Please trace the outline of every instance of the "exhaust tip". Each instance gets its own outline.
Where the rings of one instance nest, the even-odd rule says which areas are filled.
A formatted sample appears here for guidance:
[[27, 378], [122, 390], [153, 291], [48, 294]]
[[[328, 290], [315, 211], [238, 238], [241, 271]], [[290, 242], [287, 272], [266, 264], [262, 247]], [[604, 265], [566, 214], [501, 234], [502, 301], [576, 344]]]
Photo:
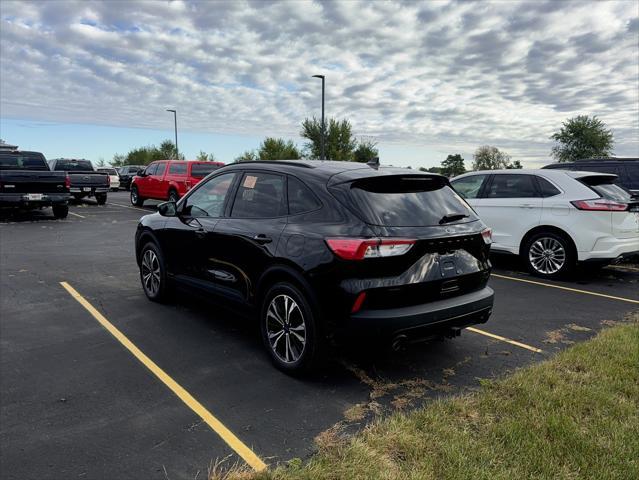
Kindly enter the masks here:
[[407, 343], [408, 337], [405, 335], [402, 334], [395, 336], [391, 344], [391, 346], [392, 350], [396, 352], [404, 349]]

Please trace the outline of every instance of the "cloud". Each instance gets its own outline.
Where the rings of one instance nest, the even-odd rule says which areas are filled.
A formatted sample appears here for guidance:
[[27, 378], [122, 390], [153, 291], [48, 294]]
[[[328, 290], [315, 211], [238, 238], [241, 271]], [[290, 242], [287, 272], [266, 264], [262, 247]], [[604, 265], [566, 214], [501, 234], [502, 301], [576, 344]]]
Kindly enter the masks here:
[[550, 151], [549, 135], [569, 116], [595, 113], [614, 130], [618, 154], [639, 155], [639, 18], [634, 2], [485, 2], [241, 1], [102, 2], [98, 1], [15, 2], [4, 0], [0, 20], [0, 99], [2, 116], [35, 120], [157, 128], [166, 128], [169, 121], [164, 112], [166, 107], [177, 107], [181, 129], [202, 132], [297, 136], [302, 119], [319, 114], [319, 81], [310, 75], [326, 74], [327, 115], [350, 118], [358, 135], [375, 137], [378, 142], [470, 151], [480, 144], [491, 143], [533, 162], [542, 160]]

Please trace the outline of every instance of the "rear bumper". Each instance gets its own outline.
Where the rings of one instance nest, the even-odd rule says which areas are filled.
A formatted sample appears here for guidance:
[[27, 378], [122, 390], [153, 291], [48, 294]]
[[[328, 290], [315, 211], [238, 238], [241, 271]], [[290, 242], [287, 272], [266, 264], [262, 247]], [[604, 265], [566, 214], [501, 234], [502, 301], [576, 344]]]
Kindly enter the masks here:
[[487, 286], [480, 290], [459, 296], [420, 305], [391, 309], [365, 310], [350, 316], [347, 322], [347, 330], [356, 330], [360, 332], [388, 335], [392, 335], [400, 333], [426, 335], [444, 333], [452, 329], [457, 329], [476, 324], [486, 322], [491, 314], [494, 300], [494, 291]]
[[29, 200], [27, 196], [29, 194], [17, 193], [6, 194], [0, 194], [0, 207], [5, 208], [5, 207], [16, 208], [42, 207], [60, 204], [67, 204], [69, 200], [70, 196], [68, 193], [50, 193], [42, 194], [42, 198], [39, 200]]
[[110, 187], [105, 186], [103, 187], [73, 187], [73, 185], [70, 189], [71, 194], [91, 195], [95, 195], [97, 193], [107, 193], [110, 191]]
[[578, 260], [583, 261], [612, 260], [638, 252], [639, 252], [639, 233], [634, 237], [621, 239], [613, 237], [608, 237], [598, 240], [591, 251], [583, 251], [578, 253]]

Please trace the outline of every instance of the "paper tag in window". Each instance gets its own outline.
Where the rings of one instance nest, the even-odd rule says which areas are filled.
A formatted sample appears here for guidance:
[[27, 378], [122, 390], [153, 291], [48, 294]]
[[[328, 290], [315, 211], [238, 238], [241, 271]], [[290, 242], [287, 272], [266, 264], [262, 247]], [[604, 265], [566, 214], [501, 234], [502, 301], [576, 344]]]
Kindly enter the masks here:
[[243, 185], [244, 188], [251, 189], [255, 188], [257, 177], [253, 176], [246, 176]]

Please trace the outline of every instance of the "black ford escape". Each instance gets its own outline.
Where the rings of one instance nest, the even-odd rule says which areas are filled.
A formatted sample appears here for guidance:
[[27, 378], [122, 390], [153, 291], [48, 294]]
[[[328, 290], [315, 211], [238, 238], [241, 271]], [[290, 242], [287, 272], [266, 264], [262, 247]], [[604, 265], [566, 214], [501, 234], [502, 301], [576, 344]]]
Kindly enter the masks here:
[[487, 286], [490, 270], [489, 258], [490, 232], [442, 176], [349, 162], [313, 161], [244, 162], [223, 167], [207, 177], [178, 202], [161, 203], [157, 213], [142, 217], [136, 233], [136, 252], [143, 288], [149, 300], [164, 301], [175, 286], [197, 291], [215, 299], [247, 307], [259, 317], [264, 344], [276, 366], [285, 371], [303, 370], [317, 363], [327, 336], [351, 333], [381, 335], [393, 341], [456, 334], [464, 327], [487, 321], [492, 309], [494, 292]]

